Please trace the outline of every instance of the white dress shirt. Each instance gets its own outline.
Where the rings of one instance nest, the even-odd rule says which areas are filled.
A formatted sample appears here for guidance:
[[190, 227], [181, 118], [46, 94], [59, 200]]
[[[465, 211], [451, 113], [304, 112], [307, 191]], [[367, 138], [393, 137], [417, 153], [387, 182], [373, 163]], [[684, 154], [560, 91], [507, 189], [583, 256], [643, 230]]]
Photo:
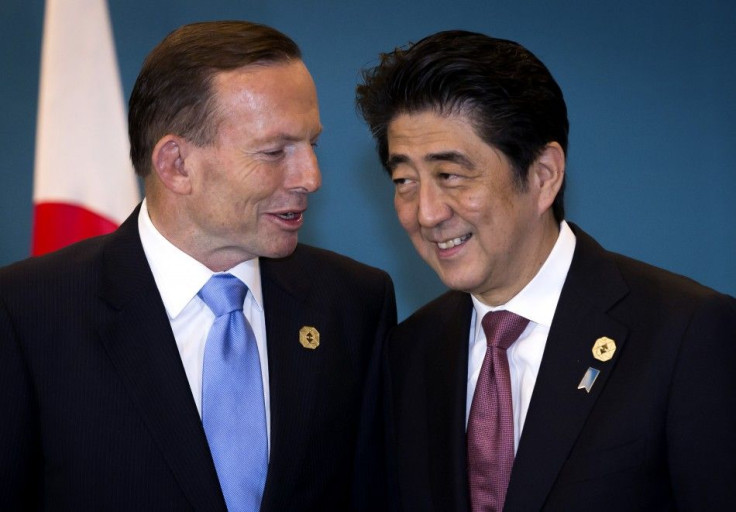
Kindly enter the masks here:
[[550, 328], [555, 311], [572, 259], [576, 242], [575, 236], [565, 221], [562, 221], [558, 238], [546, 261], [532, 280], [515, 296], [505, 304], [490, 308], [472, 295], [472, 299], [474, 308], [470, 327], [466, 414], [466, 429], [474, 392], [487, 347], [486, 337], [480, 321], [488, 311], [507, 310], [529, 319], [529, 323], [518, 339], [507, 351], [510, 373], [514, 422], [514, 451], [516, 452], [540, 366]]
[[[215, 318], [213, 313], [197, 294], [214, 273], [204, 265], [179, 249], [166, 239], [154, 226], [148, 214], [146, 199], [143, 200], [138, 219], [138, 227], [144, 251], [166, 310], [181, 358], [197, 408], [201, 418], [203, 359], [207, 337]], [[262, 373], [267, 430], [270, 450], [270, 404], [268, 363], [266, 340], [265, 318], [258, 257], [239, 264], [227, 271], [245, 283], [249, 289], [244, 302], [243, 313], [253, 329], [258, 348]]]

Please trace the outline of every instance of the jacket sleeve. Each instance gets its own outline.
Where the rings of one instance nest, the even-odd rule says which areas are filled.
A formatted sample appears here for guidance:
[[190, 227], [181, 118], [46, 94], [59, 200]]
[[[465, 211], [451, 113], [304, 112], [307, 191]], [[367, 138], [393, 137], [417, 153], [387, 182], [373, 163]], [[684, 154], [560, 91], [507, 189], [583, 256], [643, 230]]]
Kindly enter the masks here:
[[394, 289], [391, 279], [386, 274], [384, 280], [382, 305], [377, 320], [370, 361], [365, 380], [365, 387], [356, 454], [356, 465], [352, 509], [358, 511], [367, 511], [386, 510], [386, 487], [387, 483], [385, 454], [386, 446], [384, 427], [384, 410], [382, 386], [381, 361], [385, 343], [388, 333], [396, 324], [397, 316]]
[[5, 304], [0, 300], [0, 510], [32, 510], [38, 508], [38, 502], [42, 493], [42, 471], [40, 438], [38, 422], [38, 411], [29, 370], [23, 356], [19, 341]]
[[714, 293], [694, 312], [682, 340], [669, 395], [666, 434], [670, 474], [678, 510], [730, 510], [736, 502], [736, 299]]

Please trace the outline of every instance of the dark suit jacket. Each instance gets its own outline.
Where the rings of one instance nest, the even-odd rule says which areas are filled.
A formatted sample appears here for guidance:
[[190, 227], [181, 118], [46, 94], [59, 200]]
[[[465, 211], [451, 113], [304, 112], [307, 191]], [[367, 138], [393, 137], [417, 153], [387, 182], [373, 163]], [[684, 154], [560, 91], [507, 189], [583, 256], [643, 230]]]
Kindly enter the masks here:
[[[201, 423], [166, 314], [139, 240], [136, 212], [112, 235], [89, 240], [47, 256], [27, 260], [0, 270], [0, 510], [32, 509], [75, 510], [226, 510]], [[266, 320], [271, 400], [271, 454], [262, 510], [347, 510], [349, 505], [363, 392], [369, 377], [369, 361], [396, 318], [393, 284], [385, 273], [327, 251], [300, 245], [292, 256], [281, 260], [260, 260]], [[311, 351], [300, 345], [298, 332], [305, 325], [316, 327], [321, 334], [319, 347]]]
[[[687, 279], [603, 250], [595, 241], [573, 225], [577, 240], [574, 257], [556, 310], [516, 456], [504, 511], [583, 511], [732, 510], [736, 505], [736, 301]], [[468, 293], [449, 292], [424, 307], [396, 328], [389, 340], [386, 359], [390, 444], [394, 507], [409, 511], [469, 511], [466, 465], [465, 415], [468, 349], [472, 304]], [[614, 340], [618, 349], [608, 363], [595, 360], [591, 350], [597, 338], [606, 336]], [[577, 387], [589, 366], [601, 371], [589, 393]]]

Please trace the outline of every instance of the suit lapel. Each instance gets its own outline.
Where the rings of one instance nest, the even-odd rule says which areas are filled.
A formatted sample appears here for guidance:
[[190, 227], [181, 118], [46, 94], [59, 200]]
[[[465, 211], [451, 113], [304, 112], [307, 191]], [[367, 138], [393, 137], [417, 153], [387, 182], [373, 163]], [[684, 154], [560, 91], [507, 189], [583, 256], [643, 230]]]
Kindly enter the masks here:
[[[540, 510], [608, 378], [615, 367], [617, 358], [604, 362], [595, 359], [592, 352], [593, 345], [598, 338], [605, 336], [614, 340], [619, 351], [624, 347], [628, 329], [607, 315], [607, 311], [626, 294], [627, 288], [614, 264], [607, 258], [602, 248], [580, 230], [572, 226], [577, 237], [575, 255], [558, 303], [526, 419], [515, 461], [504, 511]], [[589, 392], [577, 388], [588, 367], [600, 370], [599, 374]]]
[[269, 467], [262, 508], [268, 510], [271, 503], [279, 503], [278, 489], [288, 488], [284, 481], [299, 475], [309, 442], [310, 430], [306, 427], [313, 424], [314, 403], [321, 395], [318, 387], [323, 359], [320, 349], [311, 350], [303, 347], [299, 341], [299, 331], [303, 326], [316, 327], [323, 337], [330, 334], [325, 332], [323, 326], [327, 325], [326, 312], [321, 310], [310, 301], [310, 280], [305, 277], [298, 251], [288, 258], [280, 260], [261, 259], [262, 286], [266, 319], [268, 353], [271, 431], [271, 447]]
[[164, 307], [141, 245], [137, 227], [138, 208], [115, 233], [111, 235], [102, 257], [100, 297], [111, 306], [112, 311], [109, 321], [102, 325], [100, 335], [106, 350], [141, 415], [143, 421], [193, 507], [198, 510], [224, 510], [224, 503], [204, 432], [181, 361]]
[[427, 333], [426, 364], [425, 375], [431, 376], [427, 383], [427, 410], [430, 454], [430, 482], [433, 501], [437, 510], [468, 511], [468, 494], [465, 431], [465, 408], [466, 400], [469, 332], [472, 312], [472, 301], [467, 293], [449, 292], [437, 323], [431, 323], [432, 330], [439, 326], [439, 330]]

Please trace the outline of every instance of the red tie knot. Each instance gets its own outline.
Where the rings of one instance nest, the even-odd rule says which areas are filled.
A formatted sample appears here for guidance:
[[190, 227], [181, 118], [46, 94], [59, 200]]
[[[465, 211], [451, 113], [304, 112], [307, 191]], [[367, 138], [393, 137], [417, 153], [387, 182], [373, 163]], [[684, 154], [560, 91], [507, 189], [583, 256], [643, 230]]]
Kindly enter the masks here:
[[486, 335], [487, 343], [489, 347], [494, 347], [506, 350], [515, 342], [527, 326], [529, 320], [506, 310], [488, 312], [482, 319], [482, 326]]

